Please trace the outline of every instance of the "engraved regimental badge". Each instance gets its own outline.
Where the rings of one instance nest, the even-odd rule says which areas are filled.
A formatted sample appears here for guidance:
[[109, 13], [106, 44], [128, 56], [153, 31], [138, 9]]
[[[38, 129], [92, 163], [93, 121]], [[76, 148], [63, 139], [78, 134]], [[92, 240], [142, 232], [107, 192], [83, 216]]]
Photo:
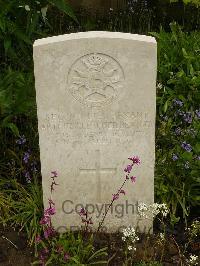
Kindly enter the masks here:
[[84, 104], [88, 106], [95, 106], [99, 107], [112, 102], [115, 98], [116, 99], [122, 88], [122, 84], [124, 80], [124, 75], [123, 70], [119, 63], [113, 58], [107, 55], [99, 53], [93, 53], [84, 56], [75, 61], [71, 67], [68, 74], [68, 88], [75, 99]]

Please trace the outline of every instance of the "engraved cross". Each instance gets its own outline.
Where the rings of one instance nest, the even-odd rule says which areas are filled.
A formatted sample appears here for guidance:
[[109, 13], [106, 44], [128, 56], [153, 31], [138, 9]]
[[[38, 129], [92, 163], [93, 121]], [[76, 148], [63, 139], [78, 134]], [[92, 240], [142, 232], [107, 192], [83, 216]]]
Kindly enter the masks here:
[[98, 202], [100, 203], [102, 201], [101, 194], [102, 194], [101, 189], [102, 191], [101, 184], [101, 175], [104, 174], [109, 174], [114, 175], [116, 172], [117, 168], [101, 168], [100, 161], [100, 150], [96, 150], [95, 153], [96, 160], [94, 168], [88, 169], [80, 168], [80, 173], [85, 173], [94, 174], [96, 175], [97, 183], [97, 194], [96, 192]]

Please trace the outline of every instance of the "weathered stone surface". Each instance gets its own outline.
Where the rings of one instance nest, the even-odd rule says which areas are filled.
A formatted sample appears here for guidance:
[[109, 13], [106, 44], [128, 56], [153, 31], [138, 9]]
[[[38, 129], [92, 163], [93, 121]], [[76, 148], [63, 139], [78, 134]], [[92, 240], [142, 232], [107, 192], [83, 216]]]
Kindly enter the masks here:
[[[56, 204], [57, 213], [53, 222], [56, 227], [65, 226], [81, 226], [81, 219], [75, 210], [80, 211], [81, 205], [89, 204], [89, 210], [94, 212], [92, 216], [95, 229], [100, 221], [99, 213], [105, 213], [105, 204], [109, 204], [113, 195], [124, 180], [124, 168], [128, 162], [127, 157], [138, 154], [142, 162], [141, 166], [135, 167], [133, 172], [137, 177], [137, 181], [134, 185], [128, 182], [125, 187], [126, 195], [115, 202], [112, 213], [109, 211], [105, 224], [107, 231], [117, 231], [121, 226], [136, 225], [138, 221], [137, 212], [137, 202], [153, 203], [154, 194], [154, 149], [155, 117], [156, 107], [155, 103], [156, 91], [156, 43], [154, 38], [145, 36], [123, 33], [101, 32], [87, 32], [83, 33], [70, 34], [38, 40], [34, 44], [34, 59], [40, 147], [40, 154], [42, 171], [44, 200], [45, 206], [50, 196], [50, 174], [52, 170], [57, 170], [59, 174], [57, 180], [59, 184], [53, 194], [53, 199]], [[139, 221], [140, 229], [145, 225], [149, 227], [152, 223], [145, 221]]]

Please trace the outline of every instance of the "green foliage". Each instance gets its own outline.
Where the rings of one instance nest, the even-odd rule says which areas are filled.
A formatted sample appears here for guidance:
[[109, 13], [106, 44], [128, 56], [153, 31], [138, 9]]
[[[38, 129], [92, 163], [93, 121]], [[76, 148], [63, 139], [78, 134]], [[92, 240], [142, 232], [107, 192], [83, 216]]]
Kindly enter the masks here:
[[[29, 111], [34, 107], [35, 110], [32, 110], [32, 114], [36, 109], [34, 98], [35, 96], [34, 90], [33, 77], [32, 73], [25, 73], [21, 71], [14, 71], [9, 68], [6, 72], [0, 74], [0, 113], [2, 117], [9, 116], [16, 116], [18, 115], [27, 113]], [[28, 114], [31, 115], [31, 113]]]
[[[47, 251], [45, 261], [46, 261], [45, 265], [107, 265], [107, 261], [104, 259], [107, 255], [106, 248], [102, 248], [98, 250], [95, 250], [93, 240], [93, 236], [85, 239], [81, 233], [66, 232], [48, 240], [43, 240], [39, 243], [40, 255], [45, 250]], [[42, 261], [37, 261], [33, 264], [40, 264]]]
[[63, 14], [78, 22], [68, 2], [64, 0], [42, 0], [38, 1], [26, 0], [18, 0], [6, 1], [0, 0], [0, 82], [0, 142], [5, 143], [5, 135], [10, 132], [16, 136], [20, 135], [16, 120], [22, 115], [35, 119], [36, 112], [35, 97], [32, 53], [32, 45], [35, 39], [45, 37], [50, 34], [52, 26], [49, 22], [51, 20], [52, 12], [56, 9], [58, 14]]
[[[156, 156], [156, 191], [157, 197], [161, 202], [165, 202], [171, 207], [172, 217], [172, 223], [176, 222], [175, 214], [179, 213], [180, 208], [186, 221], [192, 207], [199, 205], [200, 201], [199, 189], [200, 185], [199, 173], [200, 169], [200, 151], [199, 147], [200, 135], [200, 121], [197, 112], [200, 108], [200, 49], [199, 51], [200, 36], [199, 32], [185, 33], [175, 24], [171, 24], [171, 34], [161, 30], [159, 34], [155, 33], [153, 35], [157, 37], [158, 43], [158, 76], [157, 99], [157, 109]], [[184, 142], [191, 145], [192, 151], [185, 150], [182, 146]]]
[[161, 263], [154, 261], [156, 262], [147, 262], [149, 263], [144, 262], [133, 264], [136, 266], [162, 266], [162, 264]]
[[35, 95], [33, 87], [33, 77], [32, 73], [25, 73], [18, 71], [14, 71], [8, 68], [6, 72], [0, 74], [0, 132], [5, 129], [9, 129], [15, 136], [19, 136], [19, 131], [17, 127], [16, 123], [14, 123], [14, 117], [28, 113], [30, 117], [35, 115]]
[[[20, 227], [20, 231], [21, 230], [25, 229], [30, 245], [33, 245], [35, 240], [36, 235], [40, 234], [41, 230], [39, 224], [40, 218], [41, 220], [43, 206], [41, 185], [37, 182], [35, 177], [34, 182], [30, 184], [25, 187], [17, 182], [16, 180], [10, 181], [4, 181], [4, 184], [0, 186], [4, 192], [4, 201], [0, 204], [8, 203], [7, 212], [6, 214], [4, 210], [4, 221], [3, 219], [4, 224], [10, 224], [16, 227]], [[8, 214], [9, 211], [9, 216]]]
[[193, 221], [193, 222], [189, 228], [188, 226], [188, 233], [190, 238], [194, 240], [199, 238], [200, 236], [200, 221], [197, 220]]
[[77, 21], [77, 20], [70, 6], [67, 1], [63, 0], [42, 0], [38, 1], [26, 0], [19, 0], [6, 1], [0, 0], [0, 4], [1, 8], [0, 13], [0, 45], [3, 50], [0, 55], [3, 56], [3, 61], [7, 64], [12, 64], [16, 68], [26, 68], [32, 66], [32, 44], [35, 39], [43, 37], [47, 35], [46, 31], [52, 27], [48, 22], [48, 15], [51, 16], [52, 10], [56, 8], [61, 12], [66, 15], [71, 17], [73, 20]]
[[63, 12], [67, 15], [74, 19], [77, 23], [78, 21], [71, 7], [67, 2], [66, 0], [50, 0], [47, 2], [51, 3], [51, 4], [56, 6], [59, 10]]
[[[6, 225], [6, 221], [9, 219], [12, 214], [13, 216], [12, 205], [12, 200], [10, 195], [9, 194], [8, 196], [6, 191], [1, 191], [0, 194], [0, 224]], [[2, 179], [1, 181], [0, 188], [2, 184]]]
[[[183, 0], [184, 4], [192, 4], [198, 6], [200, 6], [200, 0]], [[178, 0], [170, 0], [171, 3], [176, 2], [178, 2]]]

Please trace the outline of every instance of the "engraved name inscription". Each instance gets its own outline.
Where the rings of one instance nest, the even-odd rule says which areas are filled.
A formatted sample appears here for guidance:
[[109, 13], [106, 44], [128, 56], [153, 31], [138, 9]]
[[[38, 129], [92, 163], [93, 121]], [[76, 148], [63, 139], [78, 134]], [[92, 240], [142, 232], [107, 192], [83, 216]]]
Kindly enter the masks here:
[[109, 113], [109, 116], [101, 114], [100, 118], [94, 114], [89, 113], [84, 118], [79, 114], [72, 114], [52, 113], [48, 114], [44, 117], [43, 122], [40, 126], [41, 130], [44, 131], [47, 136], [53, 136], [54, 140], [58, 143], [72, 143], [76, 142], [80, 144], [88, 143], [99, 144], [109, 144], [114, 142], [117, 143], [122, 143], [131, 141], [134, 136], [139, 134], [140, 135], [148, 134], [149, 130], [153, 127], [153, 122], [149, 118], [148, 113], [138, 112], [129, 112], [125, 113], [121, 112], [115, 113]]

